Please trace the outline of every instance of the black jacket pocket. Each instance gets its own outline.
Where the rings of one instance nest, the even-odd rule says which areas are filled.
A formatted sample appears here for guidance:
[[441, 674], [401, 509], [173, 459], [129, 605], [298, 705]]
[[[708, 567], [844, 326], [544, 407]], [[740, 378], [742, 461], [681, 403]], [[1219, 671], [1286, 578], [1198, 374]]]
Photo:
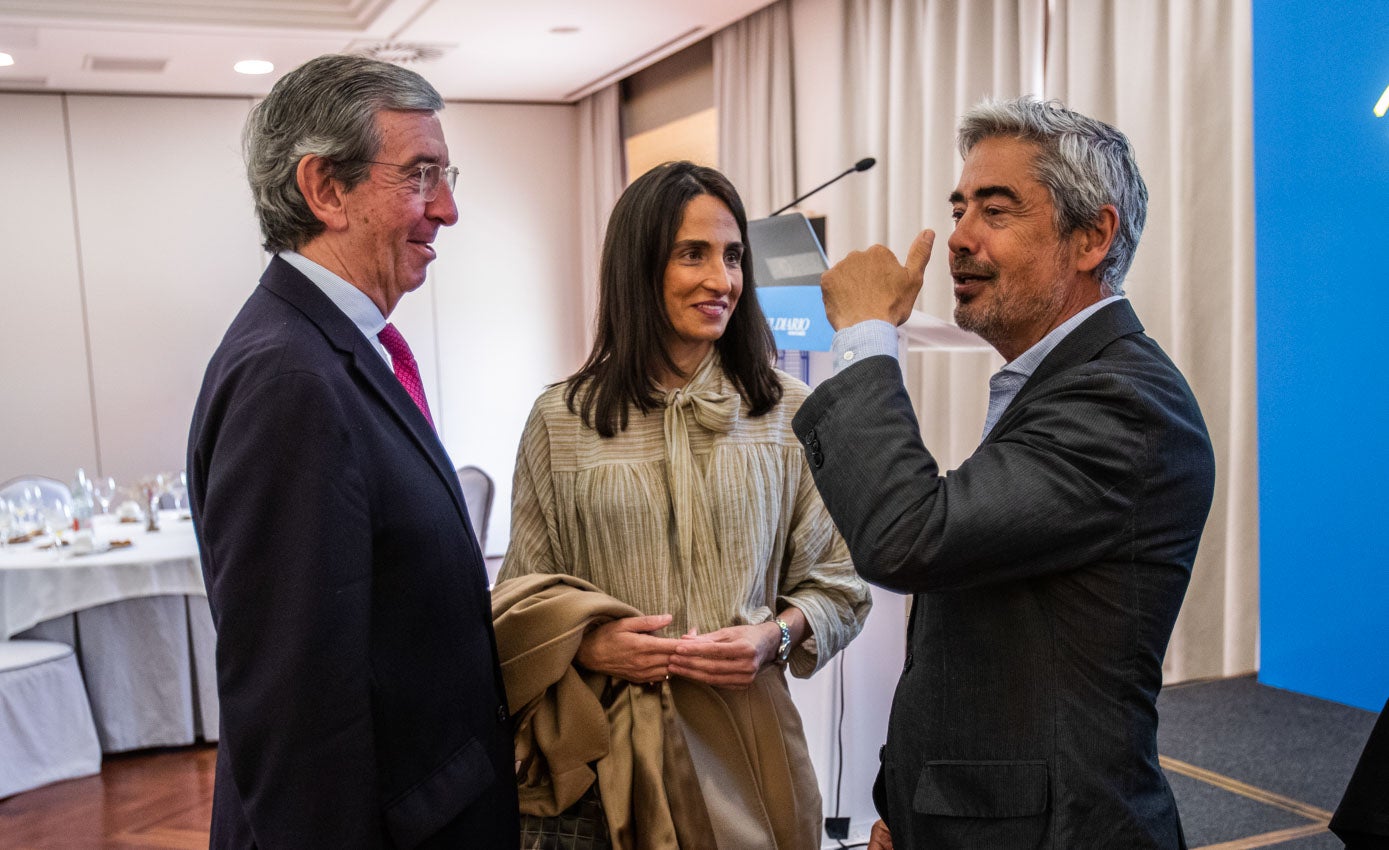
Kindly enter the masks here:
[[936, 816], [978, 818], [1010, 818], [1034, 816], [1046, 812], [1049, 795], [1048, 767], [1046, 761], [940, 761], [927, 763], [921, 770], [912, 806], [918, 814]]
[[481, 743], [475, 737], [461, 747], [429, 776], [409, 790], [387, 804], [384, 813], [387, 830], [395, 846], [403, 848], [415, 847], [443, 828], [479, 798], [496, 781], [496, 774]]

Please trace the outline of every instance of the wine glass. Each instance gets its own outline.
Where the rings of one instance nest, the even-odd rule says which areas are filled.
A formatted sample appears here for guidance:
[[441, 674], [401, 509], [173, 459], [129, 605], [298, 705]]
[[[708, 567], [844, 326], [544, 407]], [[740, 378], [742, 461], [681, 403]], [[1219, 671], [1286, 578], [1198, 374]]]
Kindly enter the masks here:
[[172, 497], [173, 507], [182, 514], [186, 514], [189, 509], [187, 482], [187, 476], [186, 471], [180, 471], [177, 475], [177, 484], [172, 483], [174, 476], [170, 476], [169, 492]]
[[11, 537], [18, 537], [20, 533], [18, 529], [17, 508], [10, 500], [0, 498], [0, 550], [6, 548]]
[[107, 477], [103, 479], [97, 479], [92, 481], [93, 492], [98, 504], [101, 514], [108, 514], [116, 495], [117, 487], [114, 477]]
[[61, 498], [54, 498], [43, 506], [42, 513], [43, 531], [51, 537], [55, 548], [61, 546], [64, 533], [72, 527], [72, 514], [70, 505]]
[[16, 506], [16, 516], [22, 527], [24, 533], [41, 527], [42, 523], [41, 514], [42, 491], [36, 486], [24, 488], [21, 499]]

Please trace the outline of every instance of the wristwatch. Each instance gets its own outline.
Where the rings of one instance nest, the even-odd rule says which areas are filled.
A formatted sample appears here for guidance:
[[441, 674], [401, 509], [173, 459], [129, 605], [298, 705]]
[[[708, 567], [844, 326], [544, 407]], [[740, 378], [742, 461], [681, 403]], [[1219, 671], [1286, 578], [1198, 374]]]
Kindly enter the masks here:
[[780, 640], [775, 661], [782, 666], [788, 663], [791, 650], [791, 639], [789, 625], [783, 620], [778, 618], [774, 620], [780, 631]]

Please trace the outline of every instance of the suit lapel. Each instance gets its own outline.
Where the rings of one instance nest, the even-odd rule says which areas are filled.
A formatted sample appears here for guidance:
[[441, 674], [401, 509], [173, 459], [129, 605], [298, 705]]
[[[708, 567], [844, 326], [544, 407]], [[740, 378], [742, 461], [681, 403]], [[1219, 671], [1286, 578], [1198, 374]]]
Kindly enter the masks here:
[[261, 284], [274, 294], [290, 303], [319, 328], [330, 345], [344, 354], [419, 449], [428, 458], [450, 493], [464, 525], [470, 528], [456, 471], [438, 436], [378, 352], [372, 348], [357, 326], [311, 281], [292, 266], [277, 256], [272, 259], [261, 279]]
[[1106, 306], [1085, 320], [1061, 341], [1043, 360], [1023, 388], [1024, 393], [1030, 387], [1071, 366], [1094, 359], [1103, 349], [1116, 339], [1134, 333], [1141, 333], [1144, 329], [1128, 301], [1122, 300]]
[[1042, 361], [1004, 411], [985, 443], [989, 443], [1006, 431], [1004, 423], [1011, 411], [1026, 400], [1029, 395], [1051, 377], [1070, 367], [1092, 360], [1106, 347], [1118, 338], [1143, 331], [1143, 327], [1129, 301], [1125, 299], [1108, 305], [1089, 317], [1064, 338]]

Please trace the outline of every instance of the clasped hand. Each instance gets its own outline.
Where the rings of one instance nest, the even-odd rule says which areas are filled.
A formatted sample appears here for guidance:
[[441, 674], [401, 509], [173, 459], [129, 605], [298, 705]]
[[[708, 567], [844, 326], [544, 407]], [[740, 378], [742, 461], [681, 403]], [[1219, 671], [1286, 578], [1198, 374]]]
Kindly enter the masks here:
[[739, 625], [726, 627], [703, 635], [687, 634], [680, 639], [675, 654], [670, 663], [670, 673], [718, 687], [733, 689], [744, 689], [750, 686], [757, 675], [774, 657], [780, 641], [780, 629], [772, 622], [756, 625]]
[[923, 282], [924, 271], [931, 256], [935, 235], [929, 228], [918, 234], [908, 251], [905, 265], [899, 263], [892, 251], [881, 245], [875, 245], [865, 251], [852, 252], [821, 276], [822, 295], [827, 316], [836, 331], [870, 319], [885, 320], [900, 326], [910, 315]]
[[774, 624], [732, 626], [702, 635], [692, 632], [678, 639], [657, 637], [653, 633], [669, 625], [673, 618], [669, 613], [612, 620], [589, 631], [582, 640], [576, 658], [577, 662], [586, 669], [634, 683], [652, 683], [677, 675], [717, 687], [740, 689], [748, 687], [758, 673], [774, 657], [779, 641], [779, 631]]
[[656, 637], [651, 633], [667, 627], [673, 619], [670, 613], [617, 619], [592, 629], [584, 636], [576, 656], [577, 662], [586, 669], [634, 683], [652, 683], [668, 678], [670, 671], [669, 662], [679, 643], [678, 639]]

